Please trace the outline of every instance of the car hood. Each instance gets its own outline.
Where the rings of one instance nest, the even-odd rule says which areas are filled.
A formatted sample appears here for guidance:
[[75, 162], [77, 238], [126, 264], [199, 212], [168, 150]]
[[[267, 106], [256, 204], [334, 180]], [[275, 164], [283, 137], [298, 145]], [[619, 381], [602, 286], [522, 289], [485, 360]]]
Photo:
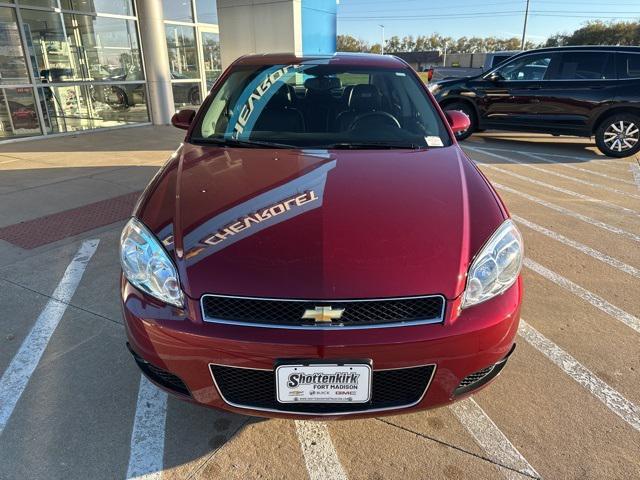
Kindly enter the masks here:
[[276, 298], [335, 299], [372, 298], [440, 294], [453, 299], [463, 292], [468, 263], [507, 215], [493, 189], [457, 145], [427, 150], [303, 150], [236, 149], [184, 144], [149, 184], [134, 213], [157, 235], [175, 260], [185, 292], [194, 299], [205, 293]]

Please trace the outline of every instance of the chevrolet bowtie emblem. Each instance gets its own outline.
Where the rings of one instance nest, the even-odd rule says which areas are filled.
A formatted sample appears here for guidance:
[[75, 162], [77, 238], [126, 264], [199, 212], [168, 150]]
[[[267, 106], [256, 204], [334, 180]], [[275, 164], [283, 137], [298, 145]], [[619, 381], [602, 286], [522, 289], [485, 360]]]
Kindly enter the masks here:
[[302, 319], [309, 319], [313, 320], [317, 323], [330, 323], [334, 320], [340, 319], [342, 316], [345, 309], [334, 309], [330, 306], [321, 306], [317, 307], [313, 310], [308, 309], [304, 311]]

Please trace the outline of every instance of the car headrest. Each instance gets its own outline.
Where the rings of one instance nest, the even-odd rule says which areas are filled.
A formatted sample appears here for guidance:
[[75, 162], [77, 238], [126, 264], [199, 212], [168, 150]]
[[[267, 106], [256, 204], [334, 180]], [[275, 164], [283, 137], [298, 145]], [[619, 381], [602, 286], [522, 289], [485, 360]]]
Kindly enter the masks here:
[[341, 85], [340, 79], [336, 77], [311, 77], [304, 82], [305, 88], [311, 93], [316, 93], [329, 92], [330, 90], [339, 89]]
[[283, 83], [278, 89], [273, 96], [269, 103], [270, 106], [292, 106], [296, 99], [295, 92], [294, 88], [290, 85]]
[[381, 95], [378, 89], [375, 85], [365, 84], [360, 84], [354, 86], [349, 97], [349, 109], [356, 111], [370, 111], [379, 110], [381, 106]]

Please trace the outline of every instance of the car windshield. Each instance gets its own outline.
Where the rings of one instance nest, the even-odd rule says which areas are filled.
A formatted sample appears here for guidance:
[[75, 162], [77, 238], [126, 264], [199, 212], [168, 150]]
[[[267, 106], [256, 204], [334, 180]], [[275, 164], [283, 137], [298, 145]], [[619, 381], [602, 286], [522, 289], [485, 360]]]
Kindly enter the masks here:
[[206, 113], [193, 131], [190, 141], [247, 147], [263, 146], [319, 148], [426, 148], [447, 146], [451, 144], [447, 130], [418, 80], [407, 68], [392, 69], [348, 67], [325, 64], [300, 64], [296, 65], [244, 66], [233, 71], [204, 106]]

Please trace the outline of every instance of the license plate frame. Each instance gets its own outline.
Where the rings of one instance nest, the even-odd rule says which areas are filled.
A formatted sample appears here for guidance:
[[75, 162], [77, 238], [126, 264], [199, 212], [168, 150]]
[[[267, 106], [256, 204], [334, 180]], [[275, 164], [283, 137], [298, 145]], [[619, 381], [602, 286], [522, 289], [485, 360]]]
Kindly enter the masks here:
[[[300, 362], [282, 363], [278, 365], [275, 370], [276, 398], [279, 403], [285, 404], [298, 403], [324, 404], [348, 403], [361, 404], [370, 402], [371, 396], [373, 371], [370, 361], [329, 362], [301, 361]], [[298, 374], [297, 378], [289, 378], [293, 374]], [[291, 384], [297, 382], [296, 386]]]

